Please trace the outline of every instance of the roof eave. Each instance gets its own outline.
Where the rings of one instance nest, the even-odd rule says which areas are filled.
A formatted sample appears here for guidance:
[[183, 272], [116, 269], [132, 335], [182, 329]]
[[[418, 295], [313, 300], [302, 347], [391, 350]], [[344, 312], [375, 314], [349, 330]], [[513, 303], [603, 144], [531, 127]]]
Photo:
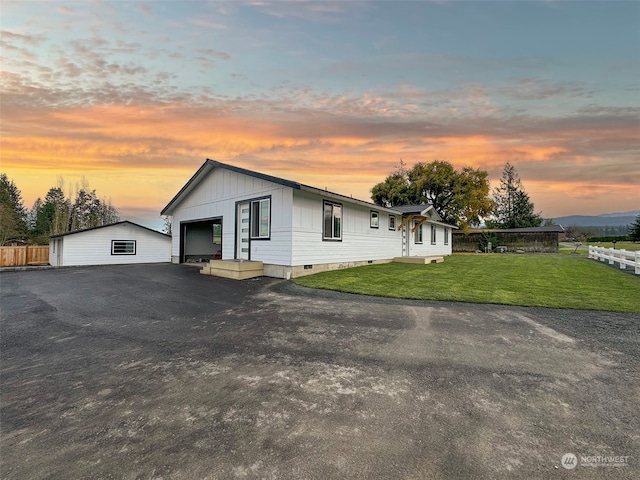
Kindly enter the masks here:
[[301, 185], [296, 182], [238, 167], [213, 160], [207, 159], [204, 163], [192, 177], [165, 207], [161, 212], [161, 215], [171, 215], [176, 206], [192, 191], [209, 172], [215, 168], [221, 168], [241, 174], [256, 178], [287, 187], [294, 189], [300, 189]]
[[171, 236], [163, 232], [149, 228], [127, 220], [124, 220], [116, 222], [110, 224], [87, 228], [85, 229], [68, 232], [63, 233], [49, 236], [50, 239], [63, 237], [75, 234], [82, 233], [89, 231], [110, 227], [117, 225], [127, 224], [150, 231], [151, 232], [168, 237], [172, 237]]
[[210, 170], [215, 162], [211, 160], [207, 159], [197, 171], [173, 198], [163, 209], [161, 212], [161, 215], [171, 215], [171, 214], [176, 203], [179, 203], [180, 199], [185, 195], [189, 193], [199, 182], [199, 178], [205, 170]]
[[311, 193], [341, 201], [348, 202], [364, 206], [373, 210], [382, 211], [390, 214], [399, 215], [403, 213], [391, 208], [384, 207], [376, 204], [344, 195], [314, 187], [302, 184], [301, 184], [299, 190]]

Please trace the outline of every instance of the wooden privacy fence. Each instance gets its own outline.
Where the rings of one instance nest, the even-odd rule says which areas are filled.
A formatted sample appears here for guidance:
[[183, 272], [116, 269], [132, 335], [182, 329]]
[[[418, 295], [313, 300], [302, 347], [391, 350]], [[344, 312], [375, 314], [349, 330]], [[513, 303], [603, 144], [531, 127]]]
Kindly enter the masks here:
[[628, 266], [635, 267], [635, 275], [640, 275], [640, 251], [628, 251], [623, 249], [617, 250], [613, 248], [595, 247], [597, 246], [589, 246], [589, 258], [599, 260], [603, 262], [607, 260], [611, 266], [617, 262], [623, 271]]
[[49, 246], [4, 246], [0, 248], [0, 267], [7, 267], [33, 265], [46, 265], [49, 261]]

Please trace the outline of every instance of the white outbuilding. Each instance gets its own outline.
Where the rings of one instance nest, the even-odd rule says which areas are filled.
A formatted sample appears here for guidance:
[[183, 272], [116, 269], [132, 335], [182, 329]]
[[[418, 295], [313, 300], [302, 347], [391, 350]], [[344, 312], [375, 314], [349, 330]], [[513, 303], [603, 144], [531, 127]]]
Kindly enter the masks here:
[[112, 224], [58, 235], [50, 236], [49, 257], [49, 263], [53, 266], [71, 266], [146, 263], [162, 263], [171, 261], [171, 236], [128, 221], [123, 221]]

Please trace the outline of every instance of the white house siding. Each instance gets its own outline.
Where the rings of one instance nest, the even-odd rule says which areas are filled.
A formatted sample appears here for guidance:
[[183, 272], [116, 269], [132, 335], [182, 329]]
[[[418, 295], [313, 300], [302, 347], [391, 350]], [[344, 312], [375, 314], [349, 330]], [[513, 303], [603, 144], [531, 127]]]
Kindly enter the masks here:
[[[402, 255], [402, 239], [401, 232], [389, 229], [389, 213], [377, 210], [374, 205], [370, 208], [345, 201], [337, 201], [332, 198], [307, 192], [294, 190], [293, 195], [293, 227], [292, 266], [390, 259]], [[323, 241], [323, 203], [324, 199], [342, 204], [342, 241]], [[370, 228], [370, 214], [371, 210], [379, 212], [379, 228]], [[400, 225], [402, 216], [398, 215], [396, 219], [396, 226]]]
[[[171, 243], [168, 237], [125, 223], [71, 234], [51, 239], [50, 246], [50, 252], [53, 248], [52, 243], [58, 240], [62, 240], [63, 256], [61, 265], [66, 266], [93, 265], [170, 262]], [[112, 240], [136, 240], [136, 255], [111, 255]], [[54, 254], [50, 259], [56, 258]]]
[[184, 198], [173, 212], [172, 217], [173, 232], [172, 237], [172, 260], [179, 263], [180, 241], [180, 222], [219, 217], [223, 217], [222, 259], [233, 259], [235, 253], [236, 203], [260, 197], [271, 196], [271, 235], [269, 240], [251, 240], [251, 260], [259, 260], [270, 264], [291, 265], [291, 234], [292, 188], [221, 168], [217, 168], [201, 180], [199, 184]]
[[[415, 235], [411, 231], [413, 228], [413, 222], [410, 222], [409, 229], [410, 241], [409, 256], [436, 256], [451, 255], [452, 251], [451, 242], [452, 244], [452, 233], [451, 228], [435, 224], [436, 232], [436, 243], [432, 245], [431, 238], [431, 223], [426, 221], [422, 224], [423, 234], [423, 244], [415, 244]], [[448, 244], [445, 246], [444, 239], [444, 231], [445, 227], [449, 230]]]

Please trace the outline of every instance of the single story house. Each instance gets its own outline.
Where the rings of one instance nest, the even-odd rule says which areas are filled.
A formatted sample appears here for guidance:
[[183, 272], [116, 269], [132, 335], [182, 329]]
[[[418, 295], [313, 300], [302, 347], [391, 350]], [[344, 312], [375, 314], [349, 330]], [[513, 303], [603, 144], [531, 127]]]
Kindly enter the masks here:
[[473, 252], [479, 250], [484, 236], [484, 242], [488, 239], [493, 238], [494, 242], [492, 249], [499, 247], [506, 247], [506, 251], [520, 251], [542, 253], [557, 253], [559, 250], [559, 235], [565, 231], [561, 225], [551, 225], [549, 226], [505, 229], [473, 229], [467, 232], [459, 231], [453, 235], [453, 251], [460, 252]]
[[49, 264], [55, 266], [70, 266], [145, 263], [159, 263], [171, 261], [171, 236], [148, 228], [129, 221], [121, 221], [112, 224], [51, 236], [49, 248]]
[[395, 257], [424, 256], [442, 256], [451, 254], [451, 230], [456, 227], [443, 223], [433, 207], [428, 205], [388, 208], [321, 189], [211, 160], [207, 160], [161, 212], [172, 219], [172, 262], [182, 263], [194, 258], [258, 261], [264, 264], [264, 275], [281, 278], [289, 278], [320, 271], [390, 261]]

